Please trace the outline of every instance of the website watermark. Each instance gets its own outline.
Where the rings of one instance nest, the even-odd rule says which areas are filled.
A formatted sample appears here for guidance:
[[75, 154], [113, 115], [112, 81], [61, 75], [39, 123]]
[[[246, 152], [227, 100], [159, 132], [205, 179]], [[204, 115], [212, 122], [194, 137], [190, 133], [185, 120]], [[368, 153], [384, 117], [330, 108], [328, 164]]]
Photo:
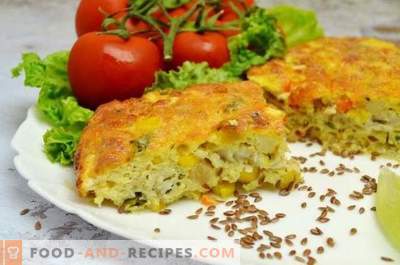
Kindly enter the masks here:
[[134, 261], [143, 260], [159, 260], [172, 259], [176, 260], [183, 259], [192, 259], [212, 264], [219, 264], [240, 265], [240, 247], [232, 241], [226, 240], [211, 241], [207, 240], [143, 240], [139, 241], [121, 240], [0, 240], [0, 265], [18, 265], [54, 264], [89, 264], [134, 264]]

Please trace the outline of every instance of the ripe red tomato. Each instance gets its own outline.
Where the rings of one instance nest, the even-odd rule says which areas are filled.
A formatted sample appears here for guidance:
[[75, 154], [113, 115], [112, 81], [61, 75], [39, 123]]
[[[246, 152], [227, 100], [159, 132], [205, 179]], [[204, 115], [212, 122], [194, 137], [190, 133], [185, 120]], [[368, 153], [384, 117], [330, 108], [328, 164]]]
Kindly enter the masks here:
[[190, 32], [182, 32], [176, 36], [173, 47], [173, 53], [172, 66], [175, 68], [181, 65], [186, 61], [198, 62], [208, 62], [209, 66], [217, 69], [230, 60], [229, 51], [226, 37], [219, 33], [213, 32], [198, 33]]
[[[76, 14], [75, 21], [76, 31], [78, 36], [82, 35], [89, 32], [95, 32], [103, 30], [101, 26], [104, 19], [104, 15], [99, 11], [101, 10], [109, 14], [113, 14], [122, 11], [128, 7], [128, 0], [81, 0]], [[120, 14], [121, 17], [124, 14]]]
[[92, 32], [84, 35], [77, 40], [71, 51], [68, 66], [68, 71], [70, 83], [74, 94], [77, 98], [79, 103], [83, 106], [94, 109], [101, 104], [106, 103], [115, 99], [123, 100], [132, 97], [139, 97], [143, 95], [144, 89], [152, 84], [155, 78], [155, 72], [159, 70], [161, 66], [161, 55], [156, 45], [149, 40], [141, 37], [132, 37], [128, 40], [124, 40], [117, 36]]

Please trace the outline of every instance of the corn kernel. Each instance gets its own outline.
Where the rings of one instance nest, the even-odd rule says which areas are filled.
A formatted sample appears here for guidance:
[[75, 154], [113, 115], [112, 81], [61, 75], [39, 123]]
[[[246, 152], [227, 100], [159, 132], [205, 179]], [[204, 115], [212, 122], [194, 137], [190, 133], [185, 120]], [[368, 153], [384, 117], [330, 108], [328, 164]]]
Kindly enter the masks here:
[[217, 186], [213, 188], [213, 192], [217, 195], [223, 198], [226, 198], [231, 196], [234, 194], [236, 187], [235, 188], [235, 183], [223, 182], [222, 182], [217, 185]]
[[246, 184], [256, 179], [259, 175], [259, 170], [257, 169], [253, 169], [252, 172], [250, 172], [242, 171], [239, 178], [239, 182], [241, 183]]
[[189, 168], [194, 166], [198, 163], [198, 159], [193, 155], [192, 154], [188, 154], [180, 157], [178, 163], [183, 167], [185, 167]]

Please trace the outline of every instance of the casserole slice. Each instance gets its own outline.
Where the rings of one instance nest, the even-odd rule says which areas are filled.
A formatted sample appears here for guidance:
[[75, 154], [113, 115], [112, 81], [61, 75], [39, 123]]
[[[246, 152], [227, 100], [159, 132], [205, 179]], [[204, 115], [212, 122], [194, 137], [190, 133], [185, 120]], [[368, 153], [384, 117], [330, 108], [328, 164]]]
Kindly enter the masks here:
[[265, 89], [268, 100], [286, 112], [288, 116], [289, 140], [293, 141], [297, 140], [310, 139], [318, 141], [326, 148], [341, 156], [350, 156], [360, 153], [382, 154], [399, 160], [400, 142], [400, 49], [392, 43], [366, 38], [323, 38], [291, 49], [284, 60], [274, 60], [262, 66], [251, 69], [248, 73], [248, 78], [261, 85]]
[[265, 103], [262, 88], [252, 82], [239, 82], [237, 83], [193, 86], [183, 91], [151, 92], [139, 99], [131, 99], [123, 102], [115, 101], [104, 105], [99, 108], [82, 134], [75, 161], [78, 191], [81, 196], [94, 198], [94, 202], [99, 205], [106, 201], [113, 202], [122, 212], [128, 212], [138, 209], [147, 208], [157, 211], [169, 204], [184, 197], [198, 199], [204, 194], [211, 193], [219, 197], [231, 196], [238, 189], [250, 190], [269, 185], [284, 188], [301, 180], [297, 163], [285, 157], [287, 146], [285, 136], [284, 113], [272, 106]]

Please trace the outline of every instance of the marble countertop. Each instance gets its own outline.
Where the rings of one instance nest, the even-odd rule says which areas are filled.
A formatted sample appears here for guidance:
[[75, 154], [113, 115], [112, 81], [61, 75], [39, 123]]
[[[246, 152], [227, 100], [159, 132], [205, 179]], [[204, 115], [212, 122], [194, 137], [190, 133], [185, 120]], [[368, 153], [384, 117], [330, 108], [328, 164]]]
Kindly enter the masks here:
[[[0, 0], [0, 20], [2, 27], [0, 34], [1, 43], [0, 50], [0, 81], [1, 85], [0, 108], [0, 184], [0, 193], [3, 197], [0, 201], [0, 239], [122, 239], [117, 236], [92, 226], [78, 217], [60, 210], [31, 191], [24, 180], [15, 170], [13, 163], [14, 152], [10, 146], [10, 141], [18, 126], [25, 118], [27, 109], [34, 104], [38, 91], [31, 89], [24, 89], [21, 80], [11, 79], [10, 69], [18, 63], [21, 53], [25, 51], [35, 51], [42, 55], [56, 51], [70, 48], [75, 39], [73, 19], [78, 0], [53, 0], [49, 1], [39, 0]], [[400, 0], [315, 0], [301, 1], [297, 0], [285, 1], [271, 0], [269, 1], [258, 1], [264, 5], [271, 5], [279, 3], [292, 3], [317, 10], [321, 22], [324, 26], [328, 35], [350, 35], [359, 36], [366, 33], [373, 33], [370, 26], [377, 25], [400, 25]], [[20, 212], [24, 209], [30, 209], [28, 214], [21, 216]], [[42, 226], [39, 230], [35, 230], [35, 224], [38, 220]], [[164, 264], [179, 264], [179, 261], [169, 261]], [[181, 261], [181, 264], [196, 264], [196, 262]], [[143, 261], [136, 264], [150, 264], [151, 262]]]

